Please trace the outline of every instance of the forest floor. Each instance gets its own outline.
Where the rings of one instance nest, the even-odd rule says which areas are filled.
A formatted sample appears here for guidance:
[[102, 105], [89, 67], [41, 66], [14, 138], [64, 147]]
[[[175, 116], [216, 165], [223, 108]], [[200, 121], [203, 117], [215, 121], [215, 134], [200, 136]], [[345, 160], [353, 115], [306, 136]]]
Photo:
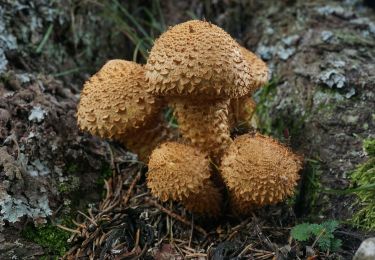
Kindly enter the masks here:
[[[114, 1], [52, 1], [0, 0], [0, 255], [0, 259], [49, 259], [53, 257], [110, 259], [351, 259], [361, 242], [374, 234], [365, 215], [354, 218], [363, 205], [351, 175], [358, 167], [374, 160], [369, 149], [365, 151], [362, 146], [375, 138], [375, 17], [374, 8], [361, 1], [270, 1], [165, 1], [134, 1], [124, 4]], [[151, 196], [145, 184], [147, 168], [119, 144], [94, 137], [78, 130], [75, 115], [83, 82], [109, 59], [120, 58], [144, 63], [153, 40], [170, 25], [193, 18], [206, 19], [225, 29], [244, 46], [253, 51], [266, 61], [272, 72], [272, 81], [255, 95], [260, 131], [278, 139], [306, 158], [297, 195], [283, 203], [255, 211], [251, 217], [241, 219], [226, 213], [217, 220], [194, 216], [177, 204], [159, 202]], [[301, 223], [306, 230], [316, 228], [309, 234], [291, 234], [291, 229]]]

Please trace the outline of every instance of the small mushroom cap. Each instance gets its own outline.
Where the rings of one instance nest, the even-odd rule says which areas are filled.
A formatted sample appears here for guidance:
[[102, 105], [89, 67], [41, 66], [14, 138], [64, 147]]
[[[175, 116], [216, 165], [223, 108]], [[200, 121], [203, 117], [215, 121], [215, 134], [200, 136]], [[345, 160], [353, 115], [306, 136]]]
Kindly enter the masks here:
[[149, 91], [154, 94], [162, 96], [176, 96], [199, 97], [203, 99], [212, 98], [226, 98], [242, 96], [246, 94], [252, 90], [252, 74], [249, 64], [245, 60], [238, 44], [230, 35], [220, 28], [206, 21], [194, 20], [176, 25], [161, 35], [152, 48], [146, 66], [146, 77], [150, 85]]
[[249, 64], [252, 77], [252, 88], [251, 92], [253, 92], [257, 89], [259, 88], [267, 82], [269, 77], [269, 70], [266, 63], [259, 58], [253, 53], [245, 48], [241, 46], [240, 45], [240, 49], [243, 56], [248, 64]]
[[177, 200], [179, 201], [187, 197], [192, 193], [197, 193], [203, 186], [204, 181], [209, 179], [211, 174], [209, 167], [209, 162], [207, 156], [199, 150], [187, 145], [175, 142], [168, 142], [163, 144], [152, 152], [148, 165], [149, 169], [148, 182], [148, 186], [151, 190], [153, 194], [157, 196], [160, 200], [164, 202], [168, 200]]
[[235, 200], [233, 204], [236, 211], [245, 214], [252, 208], [270, 204], [274, 204], [283, 200], [292, 194], [299, 178], [298, 174], [301, 168], [301, 158], [291, 152], [288, 148], [271, 138], [259, 134], [253, 135], [247, 134], [236, 138], [222, 159], [221, 172], [223, 178], [229, 189], [232, 200]]
[[[220, 208], [221, 196], [217, 189], [214, 185], [210, 178], [211, 175], [208, 156], [193, 147], [184, 144], [173, 142], [168, 142], [163, 144], [152, 152], [148, 165], [149, 171], [147, 182], [147, 186], [151, 189], [151, 193], [162, 201], [172, 200], [181, 202], [190, 210], [197, 213], [212, 215], [218, 214]], [[204, 209], [199, 205], [200, 203], [206, 206]]]
[[146, 88], [147, 84], [145, 80], [143, 67], [133, 62], [122, 60], [111, 60], [104, 65], [101, 69], [84, 84], [77, 114], [78, 124], [82, 130], [87, 130], [92, 134], [107, 138], [120, 138], [130, 130], [132, 131], [145, 125], [155, 118], [160, 111], [161, 105], [159, 100], [146, 92]]

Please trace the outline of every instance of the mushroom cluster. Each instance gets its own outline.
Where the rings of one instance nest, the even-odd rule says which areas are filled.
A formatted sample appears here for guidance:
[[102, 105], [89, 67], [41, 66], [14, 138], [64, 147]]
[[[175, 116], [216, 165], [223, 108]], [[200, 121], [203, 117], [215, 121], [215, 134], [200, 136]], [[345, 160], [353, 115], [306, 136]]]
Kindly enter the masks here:
[[[77, 115], [80, 128], [100, 137], [113, 139], [122, 143], [148, 164], [148, 173], [147, 184], [152, 194], [162, 201], [170, 200], [179, 202], [192, 212], [218, 217], [222, 209], [223, 192], [227, 191], [233, 212], [246, 215], [255, 208], [279, 202], [292, 194], [298, 179], [298, 173], [301, 167], [301, 158], [292, 153], [287, 147], [268, 137], [257, 134], [245, 134], [233, 140], [231, 136], [231, 129], [241, 124], [249, 128], [256, 104], [250, 96], [268, 80], [268, 69], [266, 64], [254, 54], [239, 45], [230, 35], [220, 28], [206, 21], [193, 20], [172, 27], [162, 34], [155, 42], [145, 66], [122, 60], [112, 60], [86, 82], [82, 93]], [[162, 112], [165, 106], [171, 107], [178, 122], [180, 138], [174, 138], [163, 119]]]

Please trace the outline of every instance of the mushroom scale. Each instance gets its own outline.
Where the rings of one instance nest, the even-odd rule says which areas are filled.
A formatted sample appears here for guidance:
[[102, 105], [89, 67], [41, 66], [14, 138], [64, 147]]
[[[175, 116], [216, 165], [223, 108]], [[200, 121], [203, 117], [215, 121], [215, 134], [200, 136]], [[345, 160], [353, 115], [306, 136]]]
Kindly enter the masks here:
[[273, 139], [259, 134], [252, 135], [246, 134], [235, 139], [223, 157], [220, 172], [228, 188], [234, 211], [240, 214], [246, 215], [254, 208], [277, 203], [292, 195], [295, 187], [299, 178], [298, 174], [302, 166], [301, 158], [294, 154], [289, 149]]
[[210, 179], [211, 175], [209, 161], [204, 153], [193, 147], [184, 144], [173, 142], [168, 142], [161, 145], [152, 152], [148, 165], [149, 169], [147, 180], [147, 186], [151, 189], [151, 193], [162, 201], [172, 200], [180, 202], [193, 212], [203, 214], [214, 216], [219, 214], [221, 205], [221, 196], [218, 190]]
[[[151, 135], [155, 137], [160, 135], [164, 131], [157, 127], [160, 121], [161, 105], [161, 100], [145, 92], [147, 84], [145, 78], [145, 71], [142, 66], [130, 61], [120, 60], [111, 60], [104, 65], [101, 69], [84, 84], [77, 113], [77, 118], [78, 124], [81, 129], [104, 138], [109, 138], [120, 141], [134, 152], [140, 154], [142, 158], [147, 158], [148, 154], [144, 152], [157, 146], [157, 142], [149, 142], [154, 139], [149, 137]], [[137, 145], [134, 144], [134, 138], [137, 138]], [[158, 128], [161, 132], [155, 131]]]

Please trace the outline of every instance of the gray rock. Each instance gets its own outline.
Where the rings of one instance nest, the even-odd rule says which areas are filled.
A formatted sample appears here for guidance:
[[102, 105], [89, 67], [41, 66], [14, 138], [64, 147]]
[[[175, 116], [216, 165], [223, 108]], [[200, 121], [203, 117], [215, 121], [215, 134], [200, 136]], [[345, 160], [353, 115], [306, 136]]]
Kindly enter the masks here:
[[31, 113], [28, 118], [30, 122], [31, 121], [35, 121], [38, 122], [38, 123], [43, 121], [47, 112], [44, 110], [39, 106], [35, 106], [31, 111]]
[[331, 88], [335, 87], [339, 88], [343, 88], [345, 86], [346, 82], [346, 77], [338, 71], [334, 69], [330, 69], [332, 70], [326, 70], [322, 72], [318, 75], [318, 79], [316, 81], [317, 83], [321, 83], [326, 85], [330, 87]]
[[321, 32], [321, 37], [324, 42], [329, 42], [329, 40], [333, 37], [333, 33], [330, 31], [325, 31], [327, 30]]
[[260, 45], [257, 49], [256, 53], [260, 55], [263, 60], [268, 60], [272, 59], [274, 52], [274, 47], [264, 46], [266, 45]]
[[285, 61], [291, 57], [296, 51], [297, 50], [293, 47], [289, 48], [284, 48], [283, 46], [279, 46], [277, 50], [277, 54], [280, 59], [284, 61]]
[[375, 258], [375, 237], [371, 237], [373, 238], [369, 238], [363, 241], [357, 251], [353, 259], [354, 260], [374, 260]]

